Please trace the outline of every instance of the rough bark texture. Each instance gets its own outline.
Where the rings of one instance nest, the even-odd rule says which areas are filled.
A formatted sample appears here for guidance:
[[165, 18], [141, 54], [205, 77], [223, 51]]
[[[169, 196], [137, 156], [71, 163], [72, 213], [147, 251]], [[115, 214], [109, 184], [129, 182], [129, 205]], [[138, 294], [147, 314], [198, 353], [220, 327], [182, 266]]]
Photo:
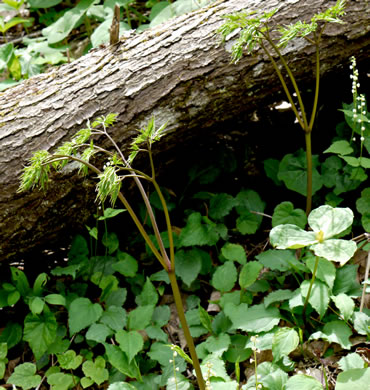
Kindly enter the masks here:
[[[144, 124], [154, 113], [157, 123], [167, 122], [168, 135], [163, 145], [171, 145], [183, 135], [194, 137], [219, 123], [254, 111], [256, 107], [271, 101], [281, 87], [268, 60], [260, 52], [255, 56], [246, 56], [236, 65], [230, 64], [230, 42], [224, 47], [215, 31], [223, 24], [222, 15], [248, 8], [261, 11], [279, 8], [275, 20], [277, 24], [287, 24], [300, 19], [308, 20], [314, 13], [322, 11], [333, 3], [326, 0], [292, 0], [288, 1], [266, 0], [231, 0], [217, 2], [196, 12], [182, 16], [141, 34], [122, 39], [117, 45], [93, 50], [78, 60], [26, 81], [0, 95], [0, 259], [19, 258], [31, 248], [55, 241], [66, 230], [85, 220], [90, 213], [94, 200], [94, 184], [80, 179], [74, 171], [57, 176], [47, 192], [35, 191], [16, 195], [22, 168], [33, 151], [40, 149], [52, 150], [72, 135], [90, 119], [112, 112], [118, 113], [118, 123], [110, 132], [124, 149], [135, 130]], [[348, 58], [355, 54], [359, 63], [366, 58], [370, 40], [367, 1], [349, 1], [345, 18], [346, 24], [329, 26], [324, 34], [321, 49], [321, 75], [337, 71], [348, 65]], [[299, 82], [310, 82], [314, 76], [314, 48], [304, 40], [298, 40], [284, 50]]]

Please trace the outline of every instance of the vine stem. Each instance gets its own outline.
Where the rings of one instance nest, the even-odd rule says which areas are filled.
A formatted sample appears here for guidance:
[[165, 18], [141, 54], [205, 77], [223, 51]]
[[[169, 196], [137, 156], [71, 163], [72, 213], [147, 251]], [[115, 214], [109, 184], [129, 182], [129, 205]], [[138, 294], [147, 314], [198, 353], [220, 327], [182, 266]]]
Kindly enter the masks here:
[[205, 390], [206, 388], [199, 361], [195, 348], [194, 342], [189, 329], [185, 315], [184, 308], [182, 302], [181, 295], [174, 270], [170, 270], [168, 273], [175, 302], [179, 318], [189, 350], [195, 371], [198, 384], [200, 390]]
[[310, 284], [305, 301], [302, 314], [303, 319], [305, 316], [307, 306], [310, 296], [314, 281], [315, 281], [318, 265], [319, 261], [319, 257], [317, 256], [315, 256], [315, 263], [313, 272]]

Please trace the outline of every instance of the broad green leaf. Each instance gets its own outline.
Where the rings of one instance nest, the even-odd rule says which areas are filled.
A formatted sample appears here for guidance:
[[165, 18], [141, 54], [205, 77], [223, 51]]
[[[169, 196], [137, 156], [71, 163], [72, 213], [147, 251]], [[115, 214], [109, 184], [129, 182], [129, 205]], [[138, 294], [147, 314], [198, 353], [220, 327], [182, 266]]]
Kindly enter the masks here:
[[355, 306], [355, 304], [353, 300], [347, 295], [342, 293], [336, 296], [331, 296], [331, 300], [332, 299], [339, 310], [345, 321], [347, 321], [352, 316]]
[[354, 369], [348, 370], [339, 374], [337, 378], [335, 390], [362, 390], [366, 389], [369, 385], [370, 381], [370, 368], [363, 368], [361, 369]]
[[351, 353], [341, 358], [338, 362], [339, 367], [342, 371], [346, 371], [352, 369], [361, 369], [365, 367], [365, 362], [358, 353]]
[[246, 211], [242, 216], [238, 217], [236, 223], [236, 227], [239, 232], [244, 235], [247, 234], [253, 234], [257, 231], [259, 226], [259, 222], [257, 220], [255, 215], [251, 213], [246, 214]]
[[317, 244], [311, 247], [316, 255], [325, 258], [328, 260], [339, 262], [341, 266], [350, 260], [353, 256], [357, 249], [357, 245], [354, 241], [350, 241], [338, 239], [331, 239]]
[[104, 246], [108, 248], [108, 253], [111, 254], [115, 252], [118, 249], [119, 245], [119, 241], [116, 233], [113, 232], [109, 233], [110, 232], [103, 234], [102, 242]]
[[225, 353], [224, 356], [227, 361], [233, 363], [239, 362], [243, 362], [251, 356], [252, 352], [251, 348], [246, 348], [246, 344], [248, 337], [240, 334], [230, 335], [230, 344], [228, 349]]
[[[321, 318], [322, 318], [326, 311], [328, 307], [330, 299], [330, 292], [328, 286], [324, 283], [319, 280], [315, 280], [313, 284], [309, 299], [309, 302], [314, 309], [318, 312]], [[303, 297], [306, 298], [310, 283], [309, 279], [302, 282], [300, 289]]]
[[225, 307], [225, 313], [232, 323], [234, 328], [249, 332], [256, 332], [254, 333], [267, 332], [280, 322], [280, 316], [278, 308], [265, 308], [263, 304], [248, 307], [248, 305], [243, 303], [237, 306], [229, 302]]
[[57, 354], [57, 356], [58, 362], [61, 368], [68, 370], [74, 370], [78, 368], [82, 362], [84, 358], [80, 355], [76, 355], [76, 352], [73, 350], [69, 350], [61, 354]]
[[263, 266], [262, 264], [256, 261], [249, 261], [248, 263], [244, 265], [239, 275], [239, 284], [242, 289], [245, 289], [254, 283], [257, 279], [261, 270], [262, 270]]
[[86, 334], [86, 339], [88, 340], [92, 340], [98, 343], [102, 343], [106, 341], [106, 338], [109, 336], [113, 333], [111, 329], [107, 326], [103, 324], [93, 323], [89, 328]]
[[124, 276], [129, 277], [134, 277], [136, 274], [138, 270], [138, 264], [136, 260], [130, 255], [124, 252], [120, 252], [118, 249], [117, 255], [119, 262], [116, 263], [112, 265], [112, 268]]
[[134, 386], [128, 383], [124, 382], [116, 382], [109, 385], [108, 390], [136, 390], [138, 389]]
[[88, 298], [76, 298], [70, 305], [68, 312], [69, 316], [69, 328], [72, 335], [78, 332], [94, 323], [98, 321], [102, 314], [103, 310], [101, 306], [97, 303], [93, 304]]
[[235, 266], [232, 261], [227, 261], [222, 265], [218, 267], [213, 275], [211, 283], [214, 288], [222, 292], [226, 292], [231, 290], [234, 286], [237, 279], [237, 271]]
[[356, 202], [356, 207], [358, 211], [362, 214], [370, 214], [370, 187], [365, 189], [361, 192], [361, 196]]
[[142, 306], [147, 305], [156, 305], [159, 299], [157, 291], [155, 287], [151, 282], [149, 277], [147, 277], [145, 284], [144, 284], [142, 292], [136, 297], [135, 301], [138, 305]]
[[337, 141], [333, 142], [331, 146], [322, 153], [332, 153], [339, 154], [344, 156], [345, 155], [351, 154], [353, 152], [353, 148], [350, 145], [348, 141], [344, 140], [339, 140], [341, 141]]
[[202, 360], [201, 367], [201, 369], [204, 377], [208, 372], [209, 371], [208, 364], [211, 364], [212, 370], [212, 376], [221, 378], [225, 381], [229, 381], [230, 379], [229, 375], [228, 375], [225, 367], [225, 363], [226, 363], [221, 357], [216, 354], [212, 353], [214, 354], [209, 354], [206, 358]]
[[29, 307], [32, 313], [35, 314], [40, 314], [43, 310], [45, 302], [44, 300], [39, 297], [31, 297], [29, 301]]
[[[285, 384], [288, 378], [288, 374], [283, 371], [280, 367], [273, 363], [265, 361], [257, 366], [257, 374], [259, 377], [258, 381], [263, 384], [263, 388], [270, 390], [280, 390], [285, 389]], [[255, 379], [255, 375], [252, 375], [249, 379], [245, 388], [246, 390], [256, 389]]]
[[[288, 189], [299, 193], [304, 196], [308, 195], [307, 194], [307, 171], [306, 154], [301, 150], [297, 155], [289, 154], [285, 155], [279, 164], [279, 168], [278, 179], [283, 181]], [[315, 156], [313, 156], [314, 164], [313, 162], [312, 177], [312, 194], [315, 194], [323, 185], [321, 177], [316, 168]]]
[[266, 308], [271, 304], [277, 302], [281, 303], [285, 300], [291, 299], [294, 295], [294, 292], [290, 290], [276, 290], [272, 292], [268, 294], [269, 295], [264, 298], [264, 304]]
[[219, 235], [214, 225], [206, 223], [202, 223], [202, 217], [200, 213], [196, 212], [190, 214], [187, 220], [186, 226], [182, 229], [179, 238], [179, 245], [181, 246], [208, 245], [212, 246], [216, 244], [219, 239]]
[[130, 363], [135, 356], [143, 349], [144, 342], [141, 334], [136, 331], [132, 331], [128, 332], [124, 330], [121, 330], [116, 333], [115, 337], [120, 347], [126, 354]]
[[84, 389], [87, 388], [91, 387], [94, 383], [94, 381], [92, 379], [85, 376], [86, 377], [81, 378], [80, 385], [81, 383], [81, 385]]
[[21, 341], [23, 332], [22, 326], [18, 323], [8, 322], [5, 327], [2, 331], [0, 335], [0, 343], [6, 343], [8, 348], [9, 349], [10, 349], [16, 345]]
[[[318, 264], [316, 274], [316, 278], [322, 281], [328, 285], [331, 290], [334, 286], [334, 282], [336, 277], [336, 269], [333, 263], [329, 261], [324, 258], [319, 257], [318, 260]], [[313, 273], [315, 265], [316, 259], [314, 256], [311, 256], [307, 259], [306, 264], [310, 271]]]
[[245, 249], [239, 244], [230, 243], [228, 242], [221, 248], [221, 252], [222, 254], [227, 260], [236, 261], [242, 265], [246, 263], [246, 256]]
[[352, 332], [350, 328], [342, 321], [332, 321], [325, 324], [324, 328], [320, 331], [313, 333], [308, 339], [317, 339], [321, 338], [328, 341], [328, 342], [332, 342], [340, 344], [344, 349], [349, 349], [353, 346], [349, 340], [349, 337], [352, 336]]
[[47, 350], [49, 345], [53, 343], [56, 336], [57, 330], [57, 322], [54, 314], [48, 311], [46, 311], [40, 315], [28, 314], [24, 321], [24, 330], [23, 339], [28, 342], [35, 356], [36, 360], [40, 359]]
[[199, 304], [198, 312], [199, 310], [199, 317], [202, 325], [211, 333], [212, 333], [212, 318], [204, 308], [202, 308]]
[[170, 319], [171, 314], [170, 307], [166, 305], [160, 305], [162, 306], [157, 306], [154, 310], [152, 318], [153, 322], [157, 325], [161, 327], [167, 324]]
[[292, 202], [283, 202], [274, 208], [274, 212], [272, 218], [272, 225], [273, 227], [277, 226], [281, 224], [290, 224], [295, 225], [303, 229], [304, 229], [307, 223], [307, 218], [304, 210], [300, 209], [294, 209]]
[[27, 1], [32, 8], [49, 8], [53, 7], [58, 4], [62, 2], [64, 0], [27, 0]]
[[168, 334], [163, 331], [158, 325], [151, 325], [147, 327], [146, 326], [145, 331], [149, 338], [155, 340], [160, 341], [166, 343], [168, 342]]
[[181, 374], [176, 373], [176, 378], [172, 375], [167, 381], [166, 386], [166, 390], [187, 390], [192, 388], [190, 381], [185, 377]]
[[61, 267], [59, 266], [51, 270], [51, 274], [57, 276], [66, 275], [70, 275], [74, 279], [76, 278], [76, 274], [79, 269], [81, 268], [81, 264], [75, 264], [65, 267]]
[[272, 270], [277, 270], [282, 272], [290, 270], [308, 272], [307, 268], [300, 262], [295, 257], [294, 251], [290, 250], [268, 250], [263, 252], [256, 256], [260, 263], [261, 263], [266, 267]]
[[116, 290], [111, 292], [106, 299], [105, 303], [107, 307], [114, 306], [118, 307], [122, 307], [127, 297], [127, 289], [123, 288], [119, 288]]
[[115, 216], [120, 214], [128, 210], [124, 209], [118, 209], [106, 208], [104, 211], [103, 215], [96, 219], [99, 220], [104, 220], [115, 217]]
[[134, 378], [140, 380], [141, 378], [140, 372], [135, 360], [129, 363], [128, 359], [124, 352], [117, 346], [109, 344], [104, 344], [109, 363], [120, 372], [129, 377]]
[[264, 170], [265, 172], [267, 177], [268, 177], [278, 186], [282, 184], [280, 180], [278, 178], [279, 162], [280, 164], [279, 160], [275, 159], [268, 159], [263, 161], [264, 166]]
[[23, 387], [22, 389], [26, 390], [38, 387], [42, 379], [40, 375], [36, 375], [36, 365], [31, 363], [25, 363], [15, 366], [14, 371], [7, 381], [7, 383], [17, 386]]
[[209, 212], [209, 216], [213, 219], [218, 220], [224, 217], [229, 214], [232, 209], [236, 204], [236, 200], [230, 195], [225, 193], [218, 193], [211, 198], [210, 203]]
[[275, 362], [283, 358], [296, 349], [299, 343], [299, 335], [294, 329], [285, 327], [279, 329], [274, 335], [272, 345], [272, 349], [273, 357]]
[[42, 34], [47, 37], [49, 44], [54, 44], [59, 42], [66, 38], [70, 33], [78, 24], [82, 18], [83, 18], [89, 7], [93, 4], [94, 0], [81, 0], [75, 7], [69, 10], [61, 17], [55, 22], [46, 28], [42, 29]]
[[196, 249], [192, 249], [187, 251], [183, 250], [177, 251], [175, 258], [175, 266], [176, 264], [175, 271], [176, 275], [182, 279], [186, 285], [190, 287], [192, 283], [198, 276], [201, 270], [202, 266], [202, 257]]
[[221, 357], [225, 351], [227, 351], [230, 345], [231, 341], [230, 336], [227, 334], [222, 334], [218, 336], [217, 337], [213, 336], [208, 337], [204, 344], [205, 347], [208, 351], [216, 356], [220, 356]]
[[323, 240], [326, 240], [342, 232], [352, 225], [353, 220], [354, 216], [352, 211], [348, 208], [334, 208], [328, 205], [324, 205], [312, 210], [308, 217], [308, 222], [310, 226], [314, 232], [323, 232]]
[[287, 382], [284, 389], [287, 390], [322, 390], [323, 388], [322, 384], [316, 380], [316, 379], [311, 376], [303, 375], [304, 374], [300, 374], [290, 377]]
[[[256, 212], [263, 213], [265, 206], [265, 202], [263, 202], [258, 193], [252, 190], [242, 190], [237, 194], [236, 199], [237, 202], [236, 209], [239, 215], [248, 215]], [[262, 220], [262, 216], [257, 214], [252, 214], [255, 218], [259, 225]]]
[[334, 284], [333, 291], [333, 295], [339, 295], [340, 293], [344, 293], [348, 295], [356, 294], [360, 293], [360, 286], [356, 279], [357, 275], [357, 271], [358, 265], [351, 264], [347, 264], [341, 267], [336, 270], [336, 278]]
[[297, 226], [289, 224], [279, 225], [273, 228], [270, 232], [270, 241], [272, 245], [278, 249], [296, 249], [300, 248], [317, 243], [316, 234], [315, 232], [307, 231], [303, 230]]
[[108, 371], [105, 367], [106, 363], [105, 359], [101, 356], [98, 356], [95, 360], [94, 362], [93, 362], [89, 360], [84, 362], [82, 368], [83, 371], [86, 376], [90, 378], [96, 383], [99, 385], [108, 380], [109, 376], [109, 372]]
[[46, 302], [50, 304], [66, 306], [66, 300], [64, 296], [60, 294], [49, 294], [44, 297], [45, 301]]
[[154, 310], [155, 305], [148, 305], [144, 306], [140, 306], [131, 311], [130, 312], [128, 316], [128, 328], [131, 330], [140, 330], [144, 329], [150, 324]]
[[46, 273], [42, 273], [38, 275], [34, 283], [33, 288], [33, 293], [38, 296], [41, 295], [44, 289], [44, 287], [46, 284], [48, 278]]
[[127, 315], [125, 310], [121, 307], [116, 306], [112, 305], [107, 308], [103, 313], [99, 321], [109, 327], [114, 331], [118, 331], [122, 329], [126, 326], [127, 320]]
[[356, 331], [360, 334], [365, 335], [369, 335], [370, 333], [370, 316], [363, 312], [355, 312], [353, 316], [354, 318], [354, 327]]
[[8, 348], [6, 343], [0, 343], [0, 379], [2, 379], [3, 378], [5, 373], [6, 365], [8, 363], [8, 359], [6, 357], [8, 352]]
[[17, 289], [20, 293], [22, 297], [25, 297], [29, 295], [30, 291], [30, 286], [27, 278], [24, 272], [17, 268], [13, 267], [10, 268], [11, 271], [12, 279]]

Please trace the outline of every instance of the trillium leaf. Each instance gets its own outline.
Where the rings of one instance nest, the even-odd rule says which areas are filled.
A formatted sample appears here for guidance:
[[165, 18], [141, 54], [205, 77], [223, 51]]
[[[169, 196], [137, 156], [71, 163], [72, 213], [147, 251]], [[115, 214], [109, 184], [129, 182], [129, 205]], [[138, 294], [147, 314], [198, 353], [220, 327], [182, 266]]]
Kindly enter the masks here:
[[308, 222], [313, 231], [317, 232], [322, 231], [324, 234], [323, 239], [327, 239], [336, 235], [342, 232], [346, 229], [352, 224], [354, 216], [352, 211], [348, 208], [334, 208], [328, 205], [324, 205], [317, 208], [313, 210], [310, 214], [308, 218]]
[[339, 262], [341, 266], [343, 265], [351, 259], [357, 249], [356, 243], [353, 241], [349, 241], [337, 239], [330, 239], [330, 240], [319, 243], [311, 247], [314, 251], [315, 255], [326, 258], [328, 260]]
[[272, 245], [279, 249], [295, 249], [303, 247], [317, 243], [316, 232], [308, 232], [302, 229], [295, 225], [287, 224], [285, 225], [279, 225], [273, 228], [270, 233], [270, 240]]

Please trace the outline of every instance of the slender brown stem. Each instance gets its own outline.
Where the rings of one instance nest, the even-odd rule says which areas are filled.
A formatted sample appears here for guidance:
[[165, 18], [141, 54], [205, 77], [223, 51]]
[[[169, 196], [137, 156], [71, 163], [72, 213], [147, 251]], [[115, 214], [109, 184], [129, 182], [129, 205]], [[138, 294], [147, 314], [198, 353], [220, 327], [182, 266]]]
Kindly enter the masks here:
[[189, 350], [193, 364], [196, 374], [198, 385], [200, 390], [205, 390], [205, 384], [200, 365], [199, 360], [195, 348], [194, 342], [189, 329], [185, 315], [184, 308], [182, 302], [181, 295], [174, 270], [168, 271], [168, 273], [178, 314], [179, 318]]
[[307, 175], [307, 183], [306, 204], [306, 215], [308, 216], [311, 210], [312, 206], [312, 172], [313, 168], [312, 163], [312, 155], [311, 136], [311, 132], [305, 132], [306, 155], [306, 159], [307, 169], [306, 167]]

